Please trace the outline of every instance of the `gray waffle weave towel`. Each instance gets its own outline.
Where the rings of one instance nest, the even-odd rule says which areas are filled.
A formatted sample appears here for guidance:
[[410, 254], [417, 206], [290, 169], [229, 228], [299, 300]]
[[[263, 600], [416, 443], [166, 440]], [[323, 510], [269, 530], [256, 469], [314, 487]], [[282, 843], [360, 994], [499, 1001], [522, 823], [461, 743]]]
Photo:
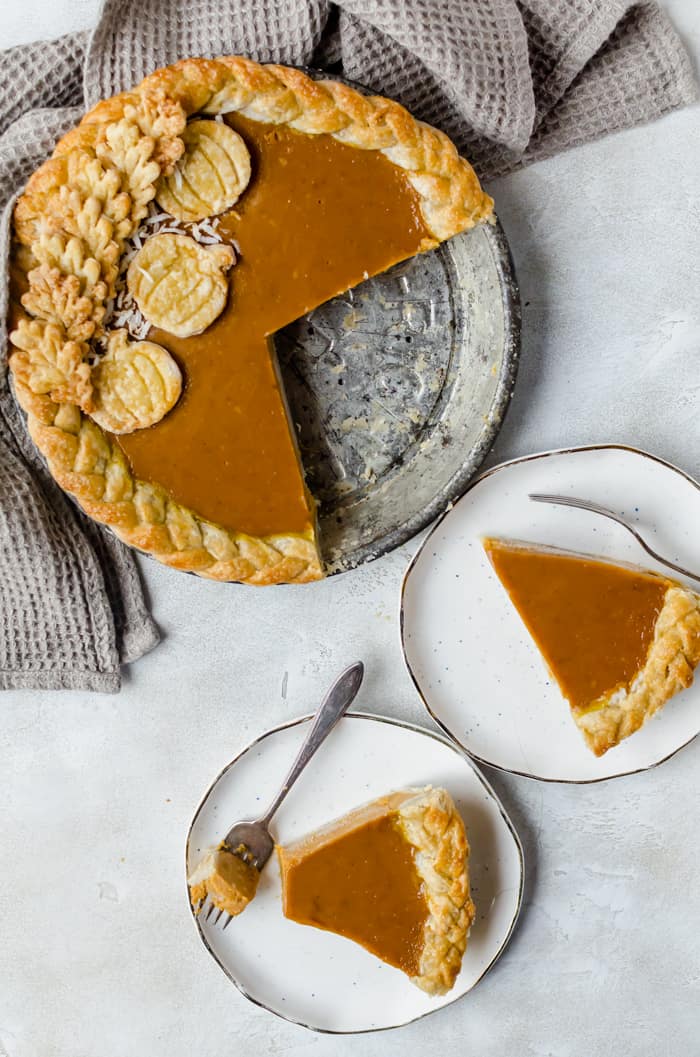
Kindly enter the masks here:
[[[72, 34], [53, 42], [19, 47], [0, 54], [0, 263], [6, 259], [11, 205], [30, 172], [49, 154], [58, 136], [74, 124], [86, 107], [139, 81], [155, 68], [183, 57], [243, 53], [259, 60], [320, 67], [341, 74], [401, 101], [416, 114], [447, 131], [486, 180], [611, 131], [654, 118], [695, 99], [696, 90], [688, 58], [668, 19], [655, 3], [630, 0], [343, 0], [338, 4], [313, 0], [107, 0], [94, 34]], [[31, 445], [9, 389], [5, 368], [6, 281], [0, 282], [0, 687], [119, 689], [121, 663], [135, 659], [157, 642], [157, 632], [147, 610], [133, 558], [113, 537], [84, 518], [54, 484]]]

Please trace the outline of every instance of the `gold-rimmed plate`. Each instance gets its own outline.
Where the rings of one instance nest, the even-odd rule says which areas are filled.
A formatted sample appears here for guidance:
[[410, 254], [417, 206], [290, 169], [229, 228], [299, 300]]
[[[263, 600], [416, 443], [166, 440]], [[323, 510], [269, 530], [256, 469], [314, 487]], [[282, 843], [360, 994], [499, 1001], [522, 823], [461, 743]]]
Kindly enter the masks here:
[[[227, 976], [248, 999], [283, 1018], [321, 1032], [344, 1033], [377, 1031], [409, 1023], [454, 1002], [476, 986], [502, 953], [512, 933], [522, 901], [523, 863], [521, 843], [499, 799], [468, 758], [441, 736], [385, 717], [353, 713], [341, 720], [283, 804], [273, 823], [274, 836], [282, 843], [293, 840], [373, 798], [407, 786], [443, 785], [452, 795], [466, 823], [471, 847], [470, 864], [472, 895], [478, 910], [461, 970], [453, 989], [446, 995], [431, 997], [419, 990], [401, 972], [385, 964], [348, 939], [289, 921], [282, 915], [280, 875], [275, 856], [265, 868], [255, 900], [224, 930], [196, 916], [194, 920], [203, 944]], [[218, 842], [234, 820], [257, 815], [273, 796], [305, 736], [311, 717], [305, 716], [267, 731], [243, 750], [214, 781], [195, 814], [187, 840], [187, 867], [190, 871], [205, 848]]]
[[641, 771], [665, 761], [700, 732], [700, 682], [672, 699], [647, 726], [598, 759], [588, 750], [569, 714], [569, 709], [484, 554], [480, 538], [491, 535], [515, 538], [630, 562], [667, 573], [663, 566], [655, 564], [621, 526], [583, 511], [532, 503], [527, 496], [532, 492], [568, 494], [599, 503], [629, 518], [657, 551], [689, 569], [700, 568], [696, 526], [700, 523], [700, 484], [677, 467], [638, 449], [615, 445], [599, 445], [540, 453], [503, 463], [480, 476], [447, 514], [436, 524], [409, 567], [404, 580], [401, 603], [401, 631], [405, 662], [428, 711], [443, 729], [476, 760], [532, 778], [564, 782], [592, 782]]

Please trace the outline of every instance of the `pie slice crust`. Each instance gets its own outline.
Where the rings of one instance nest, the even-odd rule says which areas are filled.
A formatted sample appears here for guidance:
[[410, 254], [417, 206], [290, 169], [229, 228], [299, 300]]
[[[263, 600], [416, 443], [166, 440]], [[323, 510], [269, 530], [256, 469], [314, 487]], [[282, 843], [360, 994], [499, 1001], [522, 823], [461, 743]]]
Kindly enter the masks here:
[[700, 596], [679, 582], [634, 566], [520, 541], [484, 539], [484, 547], [493, 566], [571, 708], [572, 717], [592, 752], [599, 757], [635, 732], [671, 698], [692, 684], [695, 669], [700, 662]]
[[282, 876], [284, 914], [293, 921], [338, 933], [360, 944], [376, 956], [404, 972], [415, 985], [429, 994], [444, 994], [454, 986], [476, 911], [470, 895], [468, 866], [469, 848], [464, 824], [449, 793], [445, 789], [428, 787], [396, 792], [365, 805], [299, 841], [277, 848]]
[[[188, 125], [189, 118], [248, 122], [339, 143], [362, 154], [375, 153], [401, 175], [417, 202], [425, 236], [411, 253], [423, 251], [492, 217], [492, 201], [481, 189], [472, 169], [443, 134], [418, 121], [397, 103], [378, 97], [367, 97], [338, 82], [313, 80], [300, 71], [276, 65], [264, 66], [238, 56], [215, 59], [187, 59], [155, 72], [134, 89], [99, 103], [56, 145], [53, 155], [31, 178], [14, 211], [12, 341], [11, 367], [16, 395], [27, 416], [29, 431], [55, 479], [94, 519], [110, 526], [121, 539], [170, 566], [215, 579], [260, 584], [313, 581], [324, 574], [317, 546], [312, 500], [306, 495], [307, 522], [261, 532], [219, 522], [186, 505], [159, 482], [136, 474], [123, 445], [90, 416], [107, 401], [96, 389], [95, 342], [104, 339], [125, 246], [142, 224], [160, 188], [183, 205], [183, 216], [194, 216], [213, 190], [212, 172], [219, 164], [236, 179], [210, 199], [214, 209], [248, 194], [245, 157], [231, 133]], [[289, 473], [298, 475], [300, 496], [306, 492], [290, 423]], [[143, 398], [150, 408], [168, 406], [156, 387]], [[191, 190], [184, 206], [178, 174], [180, 159]], [[186, 384], [180, 401], [153, 430], [168, 424], [189, 392]], [[274, 491], [274, 483], [261, 478], [258, 490]], [[208, 457], [203, 445], [200, 466], [209, 470]], [[231, 281], [235, 298], [235, 267]]]

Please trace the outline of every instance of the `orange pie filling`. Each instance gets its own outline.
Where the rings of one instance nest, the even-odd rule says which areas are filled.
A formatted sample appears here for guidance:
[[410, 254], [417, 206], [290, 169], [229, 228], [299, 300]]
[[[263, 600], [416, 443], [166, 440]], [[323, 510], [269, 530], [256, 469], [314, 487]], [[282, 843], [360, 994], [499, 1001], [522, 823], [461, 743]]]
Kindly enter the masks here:
[[606, 697], [620, 690], [628, 691], [645, 664], [653, 641], [658, 618], [671, 582], [658, 575], [586, 556], [581, 556], [494, 539], [485, 539], [484, 546], [492, 565], [531, 635], [561, 691], [575, 712], [584, 713], [603, 704]]
[[443, 994], [453, 986], [459, 971], [475, 909], [469, 894], [468, 860], [469, 850], [464, 825], [449, 794], [443, 789], [429, 788], [392, 793], [358, 809], [300, 841], [277, 849], [282, 877], [284, 915], [292, 921], [335, 933], [353, 941], [381, 960], [405, 973], [417, 987], [431, 994]]
[[203, 517], [233, 531], [264, 537], [279, 533], [312, 535], [314, 526], [314, 503], [307, 491], [269, 337], [281, 328], [347, 289], [436, 244], [423, 221], [417, 194], [403, 173], [379, 152], [347, 146], [328, 135], [312, 135], [257, 122], [236, 114], [225, 119], [243, 137], [251, 155], [253, 178], [241, 198], [222, 219], [220, 231], [235, 246], [239, 262], [230, 271], [228, 304], [221, 316], [200, 335], [180, 339], [153, 327], [148, 337], [173, 353], [185, 377], [184, 393], [172, 411], [155, 426], [117, 438], [136, 477], [162, 485], [174, 499]]
[[285, 916], [294, 921], [336, 933], [354, 941], [382, 960], [411, 976], [418, 975], [428, 910], [414, 859], [414, 851], [401, 834], [389, 809], [381, 804], [360, 810], [321, 834], [279, 851], [284, 890], [283, 907]]

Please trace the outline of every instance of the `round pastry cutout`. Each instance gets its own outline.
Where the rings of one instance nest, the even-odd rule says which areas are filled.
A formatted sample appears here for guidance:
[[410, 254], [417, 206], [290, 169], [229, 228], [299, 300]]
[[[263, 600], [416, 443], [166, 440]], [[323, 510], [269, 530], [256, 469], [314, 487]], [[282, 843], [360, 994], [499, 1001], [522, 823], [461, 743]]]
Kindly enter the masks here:
[[182, 135], [185, 151], [170, 175], [162, 178], [159, 184], [156, 197], [160, 206], [175, 218], [184, 221], [197, 221], [222, 213], [235, 203], [247, 186], [251, 175], [250, 154], [242, 137], [225, 123], [208, 120], [197, 120], [189, 122]]

